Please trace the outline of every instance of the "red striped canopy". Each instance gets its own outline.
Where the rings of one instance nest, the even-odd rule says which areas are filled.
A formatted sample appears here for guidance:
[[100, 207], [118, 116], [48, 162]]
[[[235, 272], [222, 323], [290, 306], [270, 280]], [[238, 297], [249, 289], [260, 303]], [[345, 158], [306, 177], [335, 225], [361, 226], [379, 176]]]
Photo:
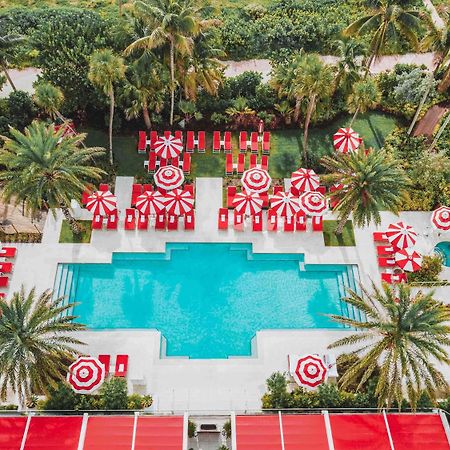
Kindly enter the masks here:
[[246, 192], [240, 192], [242, 193], [237, 193], [233, 200], [233, 205], [238, 213], [249, 215], [255, 214], [261, 211], [263, 204], [263, 200], [258, 193]]
[[115, 196], [109, 191], [97, 191], [90, 195], [87, 200], [86, 207], [89, 211], [102, 216], [113, 214], [117, 207], [117, 200]]
[[299, 196], [299, 204], [301, 209], [307, 214], [311, 216], [322, 216], [325, 212], [327, 208], [327, 204], [326, 199], [321, 193], [317, 192], [305, 192]]
[[157, 214], [165, 209], [165, 196], [158, 191], [146, 191], [137, 197], [136, 202], [136, 208], [142, 215]]
[[79, 357], [76, 361], [69, 366], [69, 371], [67, 375], [67, 381], [75, 392], [82, 394], [87, 394], [91, 393], [102, 385], [105, 375], [105, 367], [97, 358], [91, 357]]
[[299, 191], [303, 192], [314, 191], [318, 188], [320, 184], [320, 180], [318, 175], [311, 169], [307, 169], [301, 168], [291, 174], [291, 185]]
[[450, 231], [450, 207], [442, 206], [433, 211], [431, 218], [431, 222], [434, 228], [440, 231]]
[[421, 268], [422, 262], [422, 256], [416, 251], [412, 249], [403, 249], [396, 252], [395, 257], [396, 262], [398, 266], [404, 270], [409, 272], [413, 272], [417, 271]]
[[183, 184], [184, 180], [184, 175], [182, 169], [170, 165], [159, 168], [154, 177], [155, 184], [159, 187], [165, 190], [171, 190], [177, 188]]
[[416, 242], [417, 238], [417, 234], [414, 230], [412, 226], [408, 225], [401, 221], [396, 223], [390, 224], [387, 231], [386, 230], [386, 235], [390, 243], [395, 247], [399, 249], [404, 249], [413, 246]]
[[314, 388], [321, 384], [326, 380], [327, 372], [327, 368], [322, 359], [316, 355], [309, 354], [298, 359], [293, 376], [299, 386], [310, 388]]
[[165, 201], [165, 207], [167, 211], [171, 214], [178, 215], [183, 215], [189, 212], [193, 209], [194, 199], [192, 195], [189, 191], [178, 189], [174, 189], [166, 194]]
[[182, 151], [183, 147], [182, 141], [174, 136], [170, 135], [169, 137], [159, 137], [157, 141], [156, 141], [154, 145], [155, 149], [155, 153], [160, 157], [165, 159], [174, 158], [180, 155]]
[[336, 150], [342, 153], [347, 153], [352, 152], [358, 149], [362, 141], [358, 134], [351, 128], [341, 128], [333, 135], [333, 144]]
[[272, 210], [274, 210], [278, 215], [285, 216], [292, 216], [296, 214], [300, 209], [298, 198], [289, 192], [285, 192], [281, 191], [273, 195], [270, 201]]
[[267, 171], [259, 168], [251, 168], [253, 169], [246, 170], [243, 174], [241, 181], [244, 188], [247, 192], [262, 193], [268, 191], [270, 187], [272, 181]]

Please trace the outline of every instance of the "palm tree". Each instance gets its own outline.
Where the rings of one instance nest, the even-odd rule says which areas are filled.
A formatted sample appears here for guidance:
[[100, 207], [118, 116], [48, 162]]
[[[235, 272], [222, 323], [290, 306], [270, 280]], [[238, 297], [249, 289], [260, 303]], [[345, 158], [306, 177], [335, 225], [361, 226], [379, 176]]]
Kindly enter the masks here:
[[226, 114], [233, 118], [235, 124], [238, 128], [243, 124], [247, 123], [247, 118], [251, 116], [255, 115], [256, 112], [248, 106], [248, 100], [243, 97], [237, 97], [233, 102], [232, 106], [228, 107], [225, 111]]
[[11, 56], [11, 50], [18, 44], [24, 41], [25, 39], [24, 37], [16, 34], [8, 34], [4, 35], [0, 35], [0, 66], [13, 90], [15, 91], [17, 90], [9, 74], [8, 69], [8, 60]]
[[62, 128], [56, 132], [53, 124], [47, 126], [44, 122], [35, 121], [22, 132], [10, 127], [11, 138], [2, 137], [5, 143], [0, 153], [0, 165], [5, 168], [0, 174], [0, 181], [2, 188], [1, 196], [7, 202], [13, 201], [18, 204], [23, 202], [27, 210], [34, 213], [45, 207], [49, 208], [55, 215], [57, 207], [61, 209], [73, 232], [77, 234], [81, 232], [80, 226], [70, 213], [70, 206], [72, 198], [80, 202], [85, 186], [94, 180], [99, 180], [106, 172], [94, 166], [94, 159], [104, 154], [104, 148], [79, 148], [87, 135], [79, 134], [62, 138], [64, 132]]
[[448, 113], [446, 118], [444, 120], [434, 138], [428, 150], [430, 152], [433, 150], [441, 136], [450, 122], [450, 113]]
[[366, 52], [365, 47], [359, 41], [348, 39], [334, 41], [334, 46], [337, 52], [337, 55], [339, 59], [336, 66], [337, 68], [337, 72], [335, 80], [336, 89], [337, 89], [340, 85], [345, 93], [350, 92], [352, 85], [361, 79], [361, 66], [358, 62], [358, 58], [364, 56]]
[[417, 35], [422, 21], [420, 12], [413, 10], [406, 10], [401, 6], [390, 0], [381, 0], [376, 2], [377, 6], [371, 13], [351, 23], [343, 32], [344, 36], [359, 36], [368, 33], [372, 34], [369, 46], [370, 56], [366, 63], [366, 76], [374, 60], [381, 55], [388, 41], [396, 42], [400, 33], [411, 45], [414, 49], [418, 49], [418, 40]]
[[41, 392], [48, 393], [49, 387], [54, 387], [57, 380], [64, 379], [68, 365], [78, 352], [72, 345], [84, 344], [70, 335], [70, 333], [83, 330], [85, 325], [73, 322], [76, 317], [70, 314], [74, 303], [66, 303], [64, 297], [54, 298], [52, 291], [48, 290], [39, 295], [33, 289], [27, 293], [22, 285], [21, 291], [13, 293], [10, 300], [0, 299], [0, 373], [1, 385], [0, 396], [2, 400], [6, 399], [7, 392], [9, 388], [18, 396], [20, 403], [24, 405], [34, 392]]
[[381, 93], [378, 88], [376, 81], [370, 78], [366, 78], [366, 79], [356, 82], [353, 86], [352, 92], [347, 99], [347, 103], [349, 112], [354, 113], [349, 126], [351, 127], [359, 112], [364, 113], [370, 109], [374, 109], [378, 105], [381, 98]]
[[34, 85], [34, 92], [33, 99], [37, 106], [41, 109], [53, 120], [57, 117], [63, 122], [67, 121], [66, 120], [59, 111], [64, 101], [64, 95], [60, 88], [55, 86], [50, 83], [46, 82], [41, 82]]
[[397, 213], [405, 194], [405, 190], [409, 182], [407, 176], [400, 167], [400, 163], [387, 155], [385, 151], [365, 151], [362, 149], [349, 155], [337, 154], [333, 156], [327, 156], [322, 159], [322, 165], [331, 173], [325, 177], [332, 183], [341, 183], [345, 188], [330, 193], [331, 200], [337, 204], [334, 211], [338, 214], [339, 222], [336, 230], [336, 234], [341, 234], [349, 217], [353, 212], [353, 219], [357, 226], [362, 227], [373, 221], [377, 224], [381, 223], [380, 211], [385, 210]]
[[114, 84], [123, 78], [124, 78], [126, 69], [123, 58], [117, 56], [109, 49], [95, 51], [91, 56], [90, 60], [88, 76], [90, 81], [104, 92], [109, 98], [110, 107], [109, 122], [109, 148], [111, 165], [113, 162], [113, 154], [112, 133], [115, 103]]
[[344, 389], [354, 381], [359, 379], [359, 390], [379, 366], [379, 376], [376, 387], [375, 393], [378, 398], [378, 408], [391, 407], [395, 401], [400, 409], [403, 398], [408, 399], [414, 410], [421, 393], [425, 391], [432, 399], [436, 399], [437, 393], [448, 386], [444, 376], [433, 366], [433, 361], [449, 365], [450, 361], [446, 348], [450, 343], [449, 332], [450, 311], [446, 305], [433, 299], [433, 292], [413, 294], [409, 286], [403, 285], [394, 288], [385, 284], [381, 290], [372, 284], [373, 293], [369, 293], [367, 289], [361, 286], [361, 293], [350, 290], [344, 301], [364, 314], [365, 318], [361, 320], [332, 314], [332, 319], [341, 324], [355, 328], [358, 332], [334, 342], [329, 348], [348, 346], [355, 348], [350, 354], [361, 357], [340, 377], [339, 383]]
[[208, 28], [217, 24], [217, 20], [206, 19], [202, 18], [207, 10], [204, 6], [197, 5], [194, 0], [135, 0], [133, 4], [133, 13], [139, 20], [145, 24], [148, 30], [148, 34], [136, 40], [125, 49], [125, 55], [131, 54], [134, 50], [143, 50], [147, 51], [169, 45], [169, 62], [171, 82], [170, 87], [171, 95], [170, 118], [170, 125], [173, 125], [176, 83], [175, 68], [175, 58], [179, 55], [183, 56], [192, 54], [195, 37]]

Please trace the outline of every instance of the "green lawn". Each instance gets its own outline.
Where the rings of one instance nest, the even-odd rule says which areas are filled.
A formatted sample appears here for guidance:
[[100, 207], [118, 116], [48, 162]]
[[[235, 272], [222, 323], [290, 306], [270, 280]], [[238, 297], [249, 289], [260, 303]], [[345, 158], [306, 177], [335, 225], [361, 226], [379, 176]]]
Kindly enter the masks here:
[[59, 243], [90, 243], [92, 231], [91, 226], [91, 221], [87, 220], [78, 221], [81, 226], [82, 226], [83, 230], [80, 236], [74, 235], [70, 227], [69, 223], [65, 220], [63, 220], [61, 230], [60, 236]]
[[333, 220], [323, 220], [323, 230], [324, 242], [325, 246], [356, 246], [352, 220], [347, 221], [345, 226], [341, 235], [336, 235], [335, 232], [338, 222]]

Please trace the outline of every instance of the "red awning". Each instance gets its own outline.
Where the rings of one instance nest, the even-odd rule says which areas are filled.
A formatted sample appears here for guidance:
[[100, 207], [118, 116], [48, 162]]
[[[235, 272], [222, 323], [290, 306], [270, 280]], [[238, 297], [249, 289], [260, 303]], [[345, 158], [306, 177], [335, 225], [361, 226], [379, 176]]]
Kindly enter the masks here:
[[84, 450], [130, 450], [132, 442], [133, 429], [134, 425], [134, 416], [89, 416], [84, 444]]
[[329, 448], [326, 433], [324, 417], [321, 415], [303, 415], [301, 421], [298, 420], [299, 415], [292, 415], [282, 414], [282, 424], [285, 450], [328, 450]]
[[282, 450], [279, 417], [274, 415], [261, 415], [259, 416], [236, 416], [236, 438], [237, 448], [240, 450]]
[[28, 418], [24, 417], [0, 417], [0, 450], [19, 450], [21, 446], [22, 439], [26, 424]]
[[157, 417], [141, 416], [137, 420], [137, 424], [135, 446], [135, 450], [179, 450], [183, 448], [183, 416], [177, 416]]

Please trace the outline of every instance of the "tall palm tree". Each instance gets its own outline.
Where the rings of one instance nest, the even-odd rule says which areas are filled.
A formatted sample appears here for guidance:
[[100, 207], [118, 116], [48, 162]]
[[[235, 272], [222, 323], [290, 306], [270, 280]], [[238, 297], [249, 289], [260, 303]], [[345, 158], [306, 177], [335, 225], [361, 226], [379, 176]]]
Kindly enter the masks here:
[[109, 120], [109, 150], [111, 165], [113, 162], [113, 152], [112, 133], [115, 105], [115, 95], [114, 84], [124, 78], [126, 69], [123, 58], [117, 56], [109, 49], [95, 51], [91, 56], [90, 60], [88, 76], [90, 81], [104, 92], [109, 98], [110, 107]]
[[79, 148], [87, 135], [79, 134], [62, 138], [64, 132], [62, 128], [56, 132], [53, 124], [47, 126], [44, 122], [35, 121], [22, 132], [10, 127], [11, 138], [1, 137], [6, 142], [0, 152], [0, 165], [5, 168], [0, 174], [0, 181], [2, 188], [1, 196], [7, 202], [13, 201], [17, 204], [24, 203], [26, 209], [34, 213], [44, 207], [48, 208], [55, 214], [57, 208], [61, 209], [73, 232], [77, 234], [81, 232], [80, 226], [70, 213], [70, 206], [72, 198], [79, 202], [86, 185], [95, 180], [99, 180], [106, 172], [94, 166], [94, 159], [104, 154], [104, 148]]
[[24, 405], [34, 392], [48, 392], [49, 387], [55, 386], [57, 380], [64, 379], [68, 365], [78, 352], [73, 346], [84, 344], [69, 334], [84, 329], [84, 325], [73, 322], [75, 316], [71, 315], [72, 303], [65, 303], [65, 297], [54, 298], [52, 291], [48, 290], [38, 296], [34, 289], [26, 293], [23, 286], [20, 291], [13, 293], [10, 300], [0, 299], [0, 377], [1, 381], [0, 394], [1, 399], [5, 400], [9, 388], [18, 396], [21, 405]]
[[329, 348], [348, 346], [353, 349], [351, 353], [360, 357], [340, 378], [339, 383], [344, 389], [353, 382], [360, 379], [359, 390], [379, 366], [379, 376], [375, 391], [379, 408], [390, 407], [396, 402], [400, 409], [403, 399], [408, 399], [414, 409], [422, 392], [426, 392], [434, 400], [438, 392], [448, 387], [445, 377], [434, 367], [434, 362], [450, 365], [450, 360], [445, 347], [450, 345], [450, 311], [446, 305], [433, 299], [433, 292], [413, 294], [409, 286], [403, 285], [394, 288], [385, 284], [381, 290], [372, 284], [373, 293], [361, 286], [361, 294], [350, 290], [344, 301], [362, 312], [366, 319], [360, 320], [332, 314], [332, 319], [341, 324], [355, 328], [358, 332], [334, 342]]
[[341, 234], [348, 219], [352, 213], [355, 224], [360, 227], [367, 226], [372, 220], [377, 224], [381, 223], [380, 211], [385, 210], [397, 213], [405, 194], [405, 190], [408, 185], [409, 181], [405, 173], [399, 166], [399, 162], [388, 156], [385, 151], [365, 151], [362, 149], [349, 155], [337, 154], [333, 156], [327, 156], [322, 159], [322, 165], [331, 173], [325, 177], [332, 183], [341, 183], [345, 188], [330, 193], [331, 200], [337, 204], [334, 211], [338, 214], [339, 222], [336, 230], [336, 234]]
[[349, 126], [351, 127], [359, 112], [364, 113], [371, 109], [373, 109], [378, 105], [381, 98], [381, 93], [378, 88], [376, 81], [370, 78], [366, 78], [357, 82], [353, 85], [352, 91], [347, 100], [347, 104], [349, 112], [354, 113]]
[[334, 47], [337, 51], [338, 61], [336, 65], [337, 71], [335, 82], [336, 88], [341, 87], [345, 93], [350, 92], [352, 85], [361, 79], [361, 65], [358, 61], [359, 58], [365, 56], [366, 50], [362, 43], [352, 39], [342, 39], [334, 42]]
[[370, 57], [367, 59], [366, 68], [366, 76], [374, 60], [381, 55], [386, 45], [390, 41], [395, 42], [400, 34], [411, 44], [414, 49], [418, 49], [418, 39], [417, 35], [422, 21], [421, 17], [423, 13], [413, 10], [406, 10], [399, 4], [391, 0], [381, 0], [376, 2], [377, 5], [371, 13], [351, 23], [343, 32], [344, 36], [359, 36], [368, 33], [372, 34], [369, 46]]
[[183, 56], [192, 54], [195, 37], [208, 28], [217, 24], [217, 20], [203, 18], [207, 9], [202, 5], [197, 4], [195, 0], [135, 0], [133, 4], [133, 13], [139, 20], [145, 24], [148, 31], [144, 37], [140, 37], [127, 47], [124, 53], [128, 55], [136, 50], [149, 50], [169, 46], [169, 63], [171, 80], [170, 87], [171, 96], [170, 113], [170, 124], [173, 125], [176, 85], [175, 66], [175, 58], [179, 55]]
[[37, 106], [41, 109], [53, 120], [57, 117], [63, 122], [66, 120], [59, 111], [64, 101], [64, 95], [61, 89], [47, 82], [41, 82], [34, 85], [34, 92], [33, 99]]
[[8, 60], [11, 56], [11, 50], [20, 43], [24, 41], [25, 37], [15, 34], [6, 34], [4, 35], [0, 35], [0, 66], [13, 90], [16, 91], [16, 87], [11, 78], [8, 71]]

